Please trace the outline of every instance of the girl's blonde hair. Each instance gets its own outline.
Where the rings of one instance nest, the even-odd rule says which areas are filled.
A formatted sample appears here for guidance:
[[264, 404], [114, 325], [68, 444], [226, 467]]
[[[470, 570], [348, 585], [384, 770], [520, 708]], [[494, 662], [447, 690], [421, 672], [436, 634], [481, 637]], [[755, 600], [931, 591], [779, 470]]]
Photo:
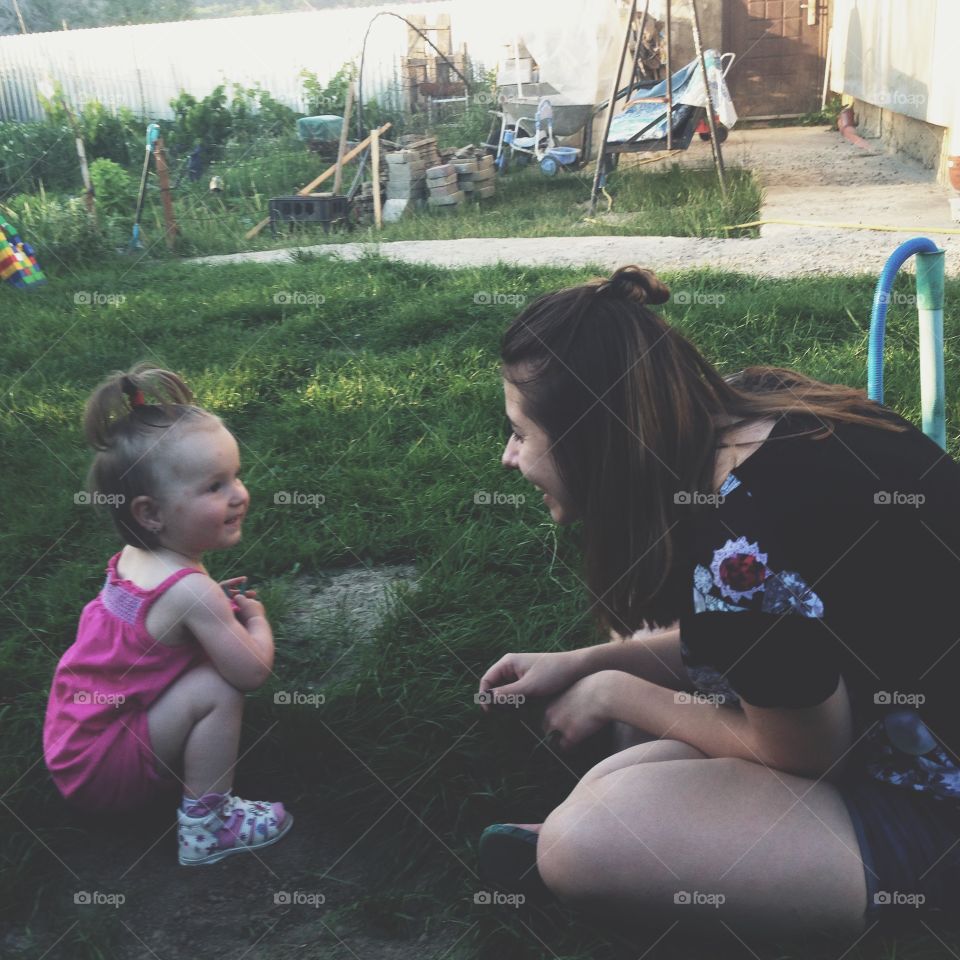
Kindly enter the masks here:
[[[87, 441], [96, 452], [87, 476], [87, 487], [91, 502], [107, 511], [122, 540], [127, 544], [146, 549], [154, 549], [160, 546], [157, 534], [143, 527], [132, 515], [132, 501], [139, 496], [156, 496], [163, 479], [162, 465], [169, 449], [164, 443], [187, 428], [207, 427], [222, 423], [219, 417], [195, 405], [192, 391], [178, 375], [142, 361], [127, 372], [115, 371], [95, 389], [87, 401], [84, 414], [84, 432]], [[172, 427], [179, 428], [173, 433], [168, 433]]]

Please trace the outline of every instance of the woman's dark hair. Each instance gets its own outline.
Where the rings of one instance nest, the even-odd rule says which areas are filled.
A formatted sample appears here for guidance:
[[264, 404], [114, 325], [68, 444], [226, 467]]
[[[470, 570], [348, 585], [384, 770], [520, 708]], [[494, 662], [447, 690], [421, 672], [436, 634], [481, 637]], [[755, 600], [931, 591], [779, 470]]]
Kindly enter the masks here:
[[169, 441], [182, 434], [182, 428], [206, 427], [222, 422], [219, 417], [193, 404], [193, 394], [179, 376], [143, 361], [127, 372], [114, 372], [96, 388], [87, 401], [84, 414], [84, 430], [87, 441], [96, 452], [87, 477], [88, 499], [96, 506], [107, 510], [116, 530], [126, 544], [152, 550], [160, 546], [158, 536], [141, 525], [133, 516], [130, 505], [140, 495], [156, 497], [165, 476], [162, 465], [170, 459]]
[[648, 307], [668, 302], [670, 291], [650, 270], [625, 265], [606, 280], [597, 280], [541, 296], [522, 311], [505, 333], [501, 347], [504, 378], [520, 391], [524, 414], [547, 433], [557, 470], [584, 525], [586, 582], [600, 623], [623, 634], [651, 625], [667, 626], [677, 620], [692, 589], [686, 567], [689, 519], [696, 508], [675, 501], [678, 492], [714, 493], [715, 450], [723, 435], [720, 420], [806, 414], [811, 420], [810, 440], [828, 437], [838, 421], [902, 431], [910, 428], [894, 412], [870, 400], [862, 390], [821, 382], [782, 367], [753, 366], [725, 379], [688, 340]]

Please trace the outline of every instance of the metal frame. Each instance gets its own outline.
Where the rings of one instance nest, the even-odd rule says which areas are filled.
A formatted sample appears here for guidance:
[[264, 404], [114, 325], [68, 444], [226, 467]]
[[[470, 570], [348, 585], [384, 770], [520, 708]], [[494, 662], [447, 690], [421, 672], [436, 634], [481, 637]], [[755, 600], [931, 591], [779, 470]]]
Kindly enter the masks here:
[[[606, 156], [627, 152], [652, 151], [649, 146], [640, 146], [639, 136], [660, 120], [654, 121], [635, 135], [625, 144], [607, 144], [616, 101], [629, 95], [633, 90], [639, 47], [649, 10], [649, 0], [646, 0], [637, 36], [637, 48], [629, 81], [624, 89], [619, 89], [630, 38], [636, 18], [637, 0], [632, 1], [617, 72], [608, 102], [601, 146], [598, 154], [591, 193], [590, 214], [595, 214], [598, 197], [605, 172]], [[702, 46], [698, 10], [696, 0], [690, 0], [695, 51], [703, 78], [707, 101], [706, 111], [714, 160], [723, 196], [726, 196], [725, 172], [721, 149], [718, 141], [713, 103]], [[673, 111], [672, 64], [672, 0], [665, 0], [666, 56], [666, 96], [658, 99], [666, 104], [667, 120], [666, 150], [674, 150], [672, 123]], [[684, 149], [689, 143], [689, 139], [685, 138]]]

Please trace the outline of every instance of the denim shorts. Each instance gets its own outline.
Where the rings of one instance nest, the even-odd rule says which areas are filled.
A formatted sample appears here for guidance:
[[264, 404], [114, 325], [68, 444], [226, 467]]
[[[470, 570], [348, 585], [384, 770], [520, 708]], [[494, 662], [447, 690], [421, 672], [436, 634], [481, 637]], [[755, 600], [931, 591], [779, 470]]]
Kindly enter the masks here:
[[960, 806], [902, 787], [859, 776], [838, 784], [855, 829], [865, 870], [867, 893], [867, 924], [877, 923], [886, 930], [921, 928], [920, 920], [934, 923], [949, 919], [953, 925], [960, 912]]

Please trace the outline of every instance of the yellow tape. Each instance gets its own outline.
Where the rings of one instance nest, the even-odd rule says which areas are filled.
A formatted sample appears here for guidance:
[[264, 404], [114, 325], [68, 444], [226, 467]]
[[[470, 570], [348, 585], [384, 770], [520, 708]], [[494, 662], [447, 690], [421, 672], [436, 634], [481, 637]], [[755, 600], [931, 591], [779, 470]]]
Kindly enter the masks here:
[[729, 226], [724, 226], [723, 229], [728, 230], [757, 227], [768, 224], [775, 224], [842, 229], [865, 230], [892, 232], [914, 232], [956, 235], [960, 235], [960, 229], [951, 229], [916, 227], [843, 223], [781, 219], [765, 219]]

